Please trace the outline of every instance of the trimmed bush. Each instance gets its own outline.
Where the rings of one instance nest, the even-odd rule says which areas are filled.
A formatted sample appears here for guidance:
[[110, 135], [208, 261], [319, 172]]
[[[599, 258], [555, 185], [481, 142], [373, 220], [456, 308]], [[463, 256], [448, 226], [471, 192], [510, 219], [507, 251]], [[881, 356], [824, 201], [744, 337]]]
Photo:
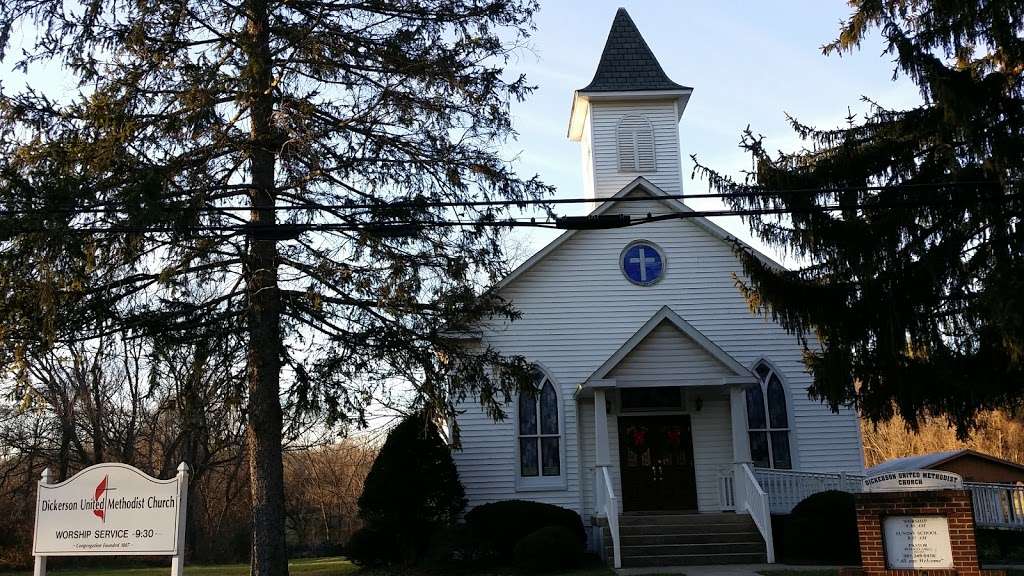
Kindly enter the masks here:
[[1024, 563], [1024, 533], [1019, 531], [977, 528], [975, 532], [978, 555], [981, 564], [1009, 564]]
[[514, 564], [521, 569], [532, 572], [543, 572], [573, 568], [580, 564], [583, 556], [583, 545], [576, 534], [572, 529], [559, 525], [540, 528], [520, 540], [514, 547]]
[[433, 532], [452, 526], [466, 504], [464, 490], [460, 482], [449, 448], [442, 439], [436, 425], [417, 413], [406, 418], [391, 430], [367, 476], [362, 494], [358, 500], [359, 514], [367, 527], [386, 534], [393, 539], [392, 552], [380, 560], [391, 562], [400, 561], [409, 565], [423, 557]]
[[586, 535], [580, 515], [574, 511], [544, 503], [520, 500], [508, 500], [478, 506], [467, 513], [465, 519], [470, 529], [495, 550], [501, 559], [508, 561], [513, 559], [514, 548], [519, 541], [545, 527], [560, 526], [568, 530], [573, 536], [579, 547], [583, 547], [586, 541]]
[[839, 491], [827, 491], [811, 495], [796, 505], [786, 520], [783, 534], [783, 557], [786, 562], [855, 565], [860, 564], [859, 544], [857, 528], [855, 498], [853, 494]]
[[382, 531], [367, 527], [363, 527], [352, 534], [345, 549], [345, 554], [348, 559], [360, 566], [375, 566], [391, 561], [395, 551], [394, 546], [394, 540]]

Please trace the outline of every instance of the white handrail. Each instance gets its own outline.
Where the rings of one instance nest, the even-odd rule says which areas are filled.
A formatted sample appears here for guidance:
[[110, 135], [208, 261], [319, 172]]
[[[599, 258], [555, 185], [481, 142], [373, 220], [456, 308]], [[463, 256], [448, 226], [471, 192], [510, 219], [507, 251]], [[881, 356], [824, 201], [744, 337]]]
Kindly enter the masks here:
[[[836, 490], [854, 493], [862, 491], [863, 474], [829, 473], [758, 468], [753, 474], [767, 494], [771, 513], [788, 515], [797, 504], [813, 494], [830, 490]], [[971, 491], [976, 525], [983, 528], [990, 528], [1024, 530], [1024, 485], [974, 482], [965, 482], [964, 487]]]
[[613, 564], [615, 568], [621, 568], [621, 553], [618, 511], [618, 504], [608, 466], [599, 464], [596, 468], [598, 495], [598, 507], [604, 514], [607, 521], [612, 540], [613, 554]]
[[965, 482], [964, 486], [972, 492], [972, 496], [976, 525], [983, 527], [992, 527], [1008, 529], [1024, 530], [1024, 485]]
[[844, 473], [826, 473], [758, 468], [754, 471], [755, 476], [768, 495], [771, 512], [775, 514], [789, 514], [797, 504], [813, 494], [831, 490], [835, 490], [855, 493], [861, 491], [864, 475]]
[[735, 503], [737, 511], [744, 511], [749, 513], [762, 536], [765, 542], [768, 563], [775, 563], [775, 557], [771, 521], [771, 512], [767, 493], [761, 487], [749, 463], [738, 463], [735, 465], [734, 484], [736, 491], [736, 499]]

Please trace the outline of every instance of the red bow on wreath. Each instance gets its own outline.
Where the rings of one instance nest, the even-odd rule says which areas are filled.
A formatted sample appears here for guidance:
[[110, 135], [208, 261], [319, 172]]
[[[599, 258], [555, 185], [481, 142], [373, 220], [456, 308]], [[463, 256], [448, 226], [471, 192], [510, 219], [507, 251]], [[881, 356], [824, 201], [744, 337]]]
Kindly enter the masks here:
[[646, 430], [642, 429], [634, 428], [630, 432], [633, 445], [637, 448], [641, 448], [645, 445], [646, 441]]
[[673, 446], [679, 446], [681, 439], [681, 431], [677, 428], [673, 428], [666, 431], [666, 436], [669, 443]]

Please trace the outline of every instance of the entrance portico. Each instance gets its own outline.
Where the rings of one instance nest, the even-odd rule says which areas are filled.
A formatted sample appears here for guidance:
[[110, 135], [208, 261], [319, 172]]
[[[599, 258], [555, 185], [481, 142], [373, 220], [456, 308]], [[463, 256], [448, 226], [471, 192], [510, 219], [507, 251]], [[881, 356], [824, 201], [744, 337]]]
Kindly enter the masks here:
[[[728, 508], [733, 499], [720, 494], [728, 482], [722, 478], [733, 475], [734, 468], [749, 461], [744, 387], [757, 384], [756, 376], [668, 307], [661, 308], [582, 385], [576, 394], [583, 410], [593, 398], [593, 429], [581, 429], [582, 435], [593, 435], [595, 479], [599, 479], [607, 468], [617, 498], [619, 511], [660, 510], [719, 512]], [[581, 423], [585, 425], [592, 419], [583, 416]]]

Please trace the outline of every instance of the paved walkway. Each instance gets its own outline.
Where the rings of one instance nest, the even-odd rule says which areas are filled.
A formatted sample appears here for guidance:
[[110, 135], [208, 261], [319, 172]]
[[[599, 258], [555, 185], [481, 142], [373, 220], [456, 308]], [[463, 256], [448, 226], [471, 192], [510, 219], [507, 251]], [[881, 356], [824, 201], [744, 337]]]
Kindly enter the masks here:
[[776, 571], [781, 570], [804, 571], [826, 570], [837, 568], [829, 566], [793, 566], [781, 564], [750, 564], [746, 565], [719, 565], [697, 566], [667, 567], [635, 568], [625, 568], [616, 570], [617, 574], [624, 576], [667, 575], [678, 574], [684, 574], [688, 576], [758, 576], [758, 572], [763, 570]]

